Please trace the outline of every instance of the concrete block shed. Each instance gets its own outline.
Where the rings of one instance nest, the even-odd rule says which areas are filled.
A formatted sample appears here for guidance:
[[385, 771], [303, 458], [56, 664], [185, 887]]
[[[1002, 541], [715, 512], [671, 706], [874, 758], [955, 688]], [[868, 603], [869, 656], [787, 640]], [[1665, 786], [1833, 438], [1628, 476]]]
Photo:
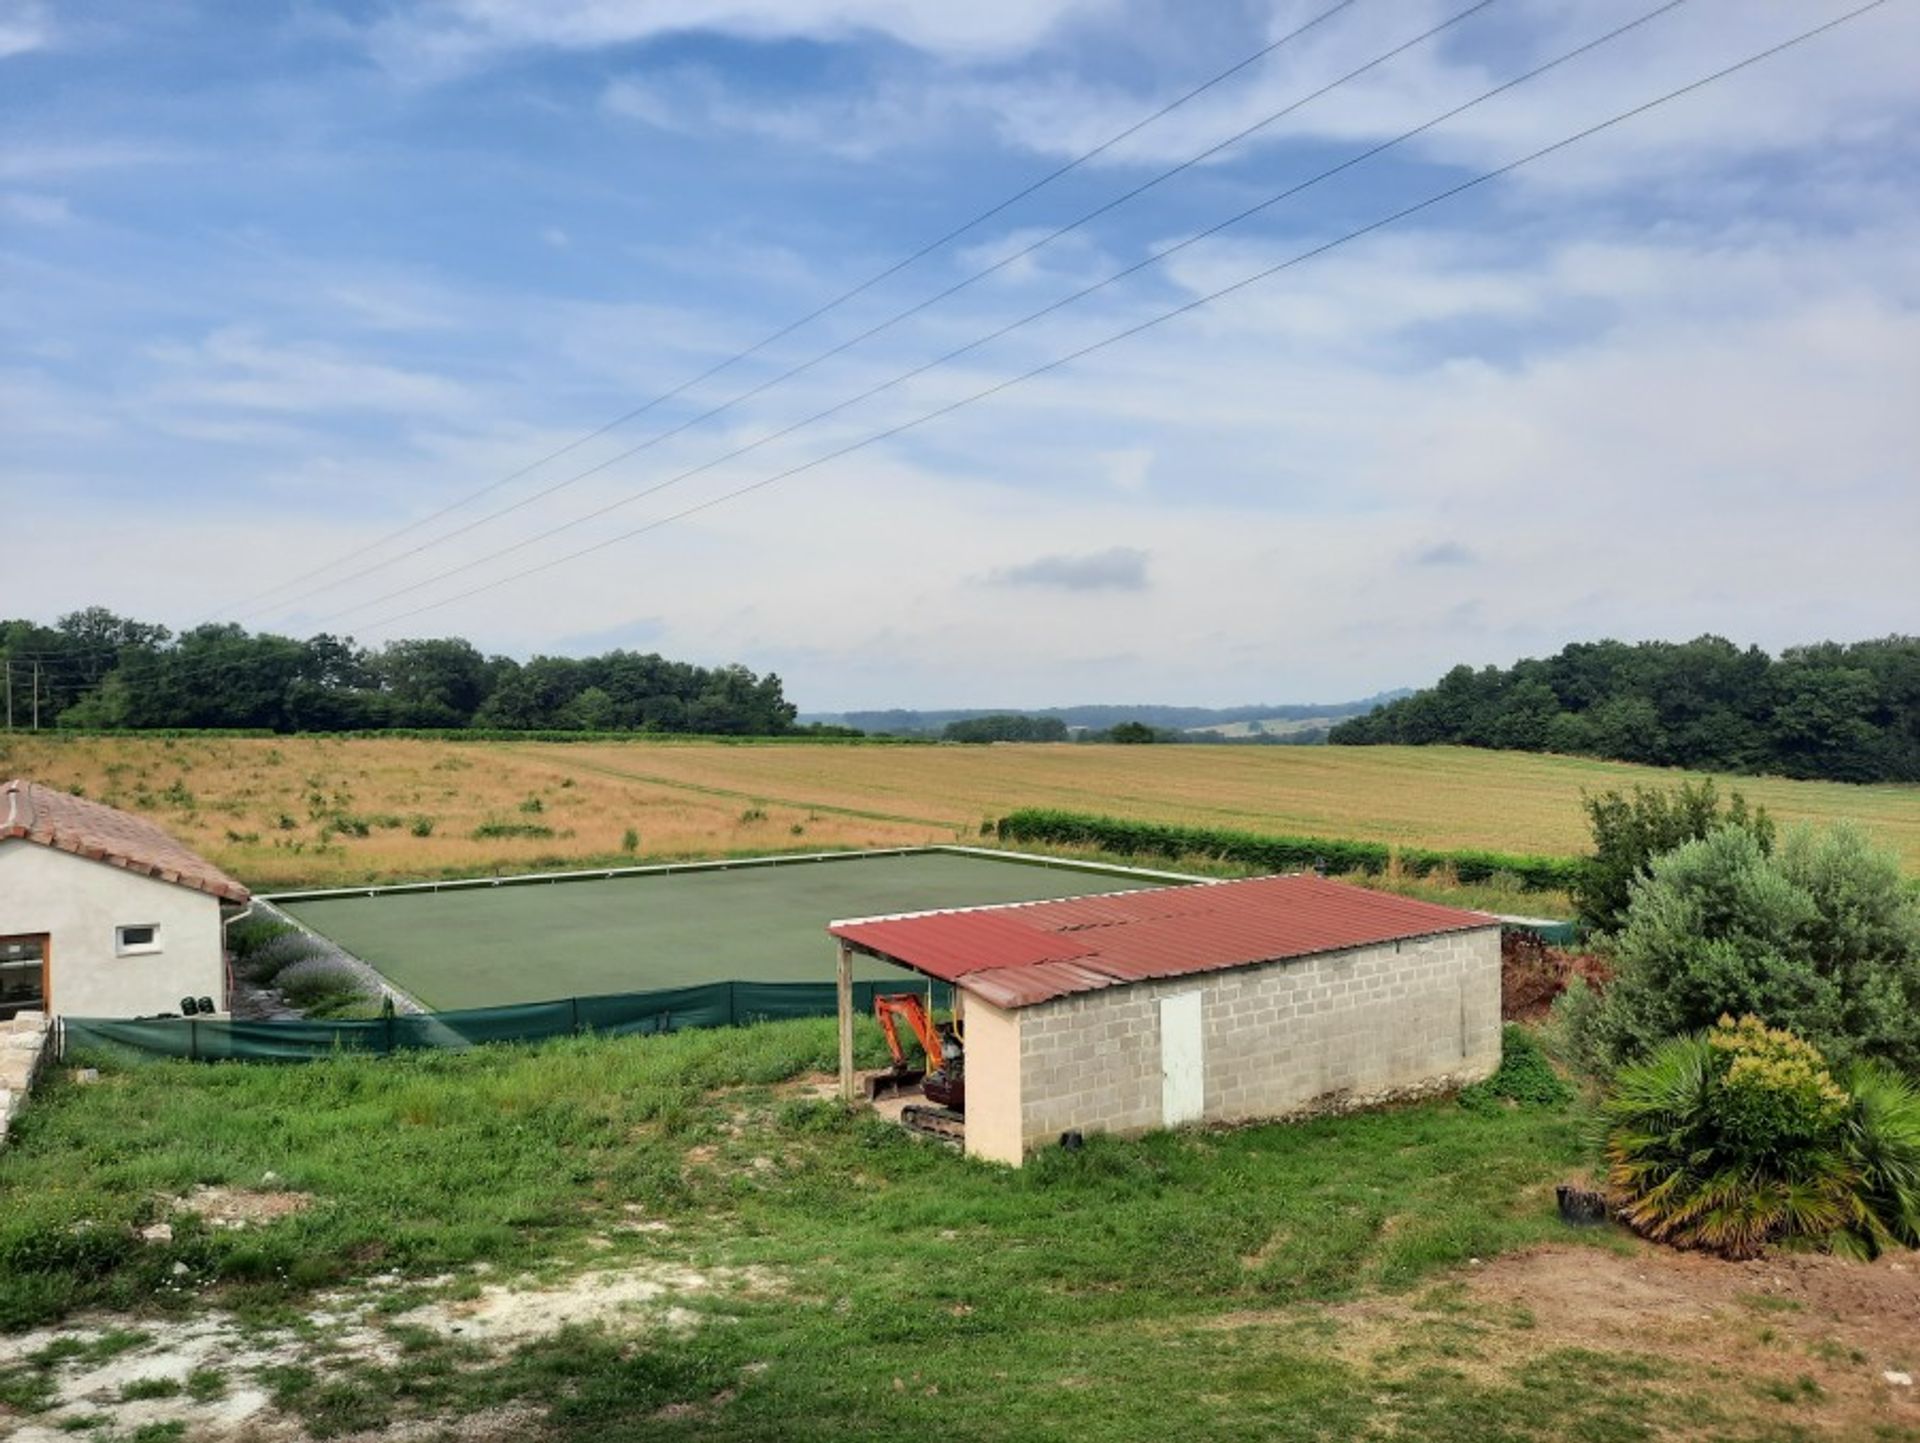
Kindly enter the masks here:
[[[1338, 1110], [1441, 1091], [1481, 1079], [1498, 1067], [1501, 1035], [1499, 922], [1495, 918], [1307, 875], [1287, 875], [1040, 902], [834, 922], [843, 979], [859, 952], [952, 984], [966, 1054], [965, 1148], [969, 1154], [1013, 1164], [1069, 1131], [1132, 1134], [1194, 1122], [1230, 1122]], [[841, 1065], [845, 1095], [853, 1097], [851, 1003], [843, 987]]]
[[226, 1010], [225, 922], [250, 900], [247, 888], [143, 818], [30, 781], [15, 780], [0, 788], [0, 1022], [20, 1012], [102, 1017], [128, 1017], [179, 1012], [183, 999], [207, 1000], [215, 1011]]

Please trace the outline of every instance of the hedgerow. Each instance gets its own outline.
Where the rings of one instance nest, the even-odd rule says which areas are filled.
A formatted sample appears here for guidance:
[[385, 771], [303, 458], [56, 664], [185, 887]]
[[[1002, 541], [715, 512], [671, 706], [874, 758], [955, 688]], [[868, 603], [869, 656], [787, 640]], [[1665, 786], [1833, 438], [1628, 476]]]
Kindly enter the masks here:
[[1463, 883], [1483, 882], [1502, 874], [1514, 877], [1529, 891], [1567, 891], [1581, 879], [1587, 864], [1583, 859], [1541, 857], [1470, 849], [1446, 850], [1389, 847], [1385, 844], [1354, 840], [1259, 834], [1223, 829], [1143, 822], [1054, 809], [1024, 808], [998, 819], [994, 829], [1000, 840], [1090, 846], [1112, 853], [1172, 859], [1208, 857], [1238, 862], [1276, 872], [1323, 867], [1330, 872], [1380, 874], [1393, 866], [1416, 877], [1447, 868]]

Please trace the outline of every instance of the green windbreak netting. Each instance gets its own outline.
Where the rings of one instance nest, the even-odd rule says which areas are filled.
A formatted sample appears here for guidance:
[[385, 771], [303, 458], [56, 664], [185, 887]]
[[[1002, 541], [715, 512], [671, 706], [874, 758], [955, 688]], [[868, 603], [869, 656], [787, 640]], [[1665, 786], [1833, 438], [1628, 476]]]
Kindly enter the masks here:
[[[167, 1057], [197, 1060], [307, 1061], [346, 1051], [379, 1054], [426, 1048], [465, 1048], [486, 1043], [536, 1041], [579, 1034], [636, 1035], [828, 1015], [837, 1011], [835, 984], [725, 981], [693, 986], [476, 1009], [348, 1021], [241, 1021], [189, 1018], [129, 1020], [64, 1018], [62, 1024], [67, 1052], [99, 1052], [126, 1058]], [[870, 1015], [875, 994], [902, 989], [894, 982], [857, 981], [854, 986], [855, 1011]], [[933, 985], [934, 1005], [950, 1006], [950, 990], [943, 984]], [[924, 992], [927, 984], [918, 981], [912, 989]]]
[[1528, 921], [1505, 919], [1502, 926], [1508, 931], [1529, 933], [1548, 945], [1560, 947], [1572, 947], [1584, 940], [1584, 930], [1577, 922], [1544, 920]]

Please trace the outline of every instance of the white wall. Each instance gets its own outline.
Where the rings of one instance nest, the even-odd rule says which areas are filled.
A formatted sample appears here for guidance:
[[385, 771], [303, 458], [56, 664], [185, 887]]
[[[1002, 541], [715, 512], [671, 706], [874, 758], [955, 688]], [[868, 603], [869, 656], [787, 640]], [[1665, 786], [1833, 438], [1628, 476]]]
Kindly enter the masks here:
[[[1200, 994], [1203, 1120], [1226, 1122], [1346, 1109], [1455, 1087], [1487, 1076], [1499, 1065], [1501, 1036], [1499, 928], [1491, 927], [1168, 980], [1113, 987], [1018, 1010], [1018, 1143], [1010, 1119], [996, 1115], [984, 1130], [993, 1145], [980, 1153], [1007, 1161], [1070, 1130], [1137, 1134], [1165, 1125], [1160, 1028], [1162, 999], [1196, 992]], [[978, 1096], [1002, 1112], [1007, 1100], [976, 1079], [977, 1061], [970, 1048], [968, 1086], [969, 1151]]]
[[1021, 1127], [1021, 1087], [1018, 1013], [997, 1007], [983, 999], [958, 992], [955, 997], [963, 1013], [966, 1068], [965, 1150], [972, 1155], [996, 1161], [1019, 1163], [1025, 1147]]
[[[0, 935], [50, 933], [50, 1014], [115, 1018], [178, 1011], [181, 998], [208, 996], [224, 1011], [227, 991], [218, 898], [23, 839], [0, 841]], [[124, 957], [116, 956], [116, 928], [125, 925], [158, 925], [161, 951]]]

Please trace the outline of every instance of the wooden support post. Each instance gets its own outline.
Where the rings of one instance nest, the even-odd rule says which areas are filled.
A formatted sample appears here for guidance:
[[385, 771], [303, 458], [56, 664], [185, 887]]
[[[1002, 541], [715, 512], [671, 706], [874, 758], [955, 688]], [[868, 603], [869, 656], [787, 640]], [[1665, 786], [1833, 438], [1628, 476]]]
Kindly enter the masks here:
[[838, 948], [837, 975], [839, 1042], [839, 1072], [841, 1096], [847, 1104], [856, 1101], [856, 1083], [854, 1065], [854, 1029], [852, 948], [842, 941]]

